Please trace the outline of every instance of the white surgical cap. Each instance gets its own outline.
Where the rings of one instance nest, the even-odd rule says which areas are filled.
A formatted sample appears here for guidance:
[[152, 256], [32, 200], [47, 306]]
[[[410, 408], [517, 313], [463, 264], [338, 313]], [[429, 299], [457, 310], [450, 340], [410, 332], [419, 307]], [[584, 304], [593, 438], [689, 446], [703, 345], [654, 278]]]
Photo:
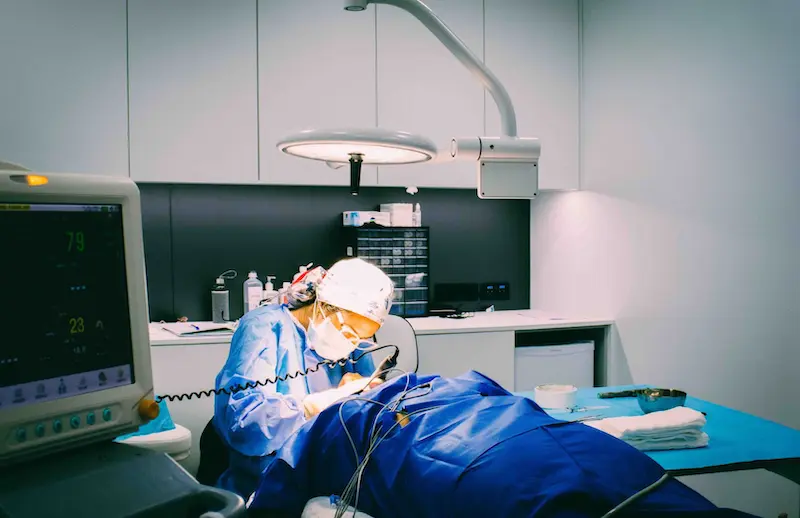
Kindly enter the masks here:
[[392, 281], [385, 273], [375, 266], [363, 260], [354, 258], [341, 260], [330, 267], [325, 276], [320, 282], [316, 290], [317, 300], [363, 316], [382, 325], [388, 313], [392, 303], [394, 287]]

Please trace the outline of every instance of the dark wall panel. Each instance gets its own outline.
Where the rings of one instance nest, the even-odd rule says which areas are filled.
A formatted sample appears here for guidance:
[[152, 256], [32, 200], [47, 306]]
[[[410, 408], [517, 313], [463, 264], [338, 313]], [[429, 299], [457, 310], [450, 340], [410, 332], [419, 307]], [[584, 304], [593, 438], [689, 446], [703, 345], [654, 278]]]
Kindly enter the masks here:
[[171, 226], [170, 203], [171, 190], [169, 186], [157, 185], [140, 185], [142, 208], [143, 228], [149, 304], [151, 320], [174, 319], [171, 241]]
[[[529, 303], [529, 203], [525, 201], [479, 200], [473, 190], [422, 189], [416, 196], [407, 195], [403, 189], [364, 188], [358, 197], [351, 196], [347, 188], [327, 187], [181, 185], [171, 186], [146, 186], [142, 188], [145, 210], [162, 208], [151, 197], [161, 200], [164, 190], [169, 190], [171, 202], [171, 265], [166, 273], [166, 263], [153, 264], [151, 257], [161, 257], [161, 252], [147, 252], [148, 268], [159, 268], [152, 278], [173, 279], [172, 294], [162, 293], [167, 284], [150, 285], [151, 298], [160, 301], [174, 297], [171, 319], [181, 316], [202, 320], [210, 319], [210, 291], [215, 277], [228, 268], [236, 269], [240, 276], [230, 282], [232, 316], [240, 316], [242, 308], [242, 285], [249, 270], [255, 269], [263, 281], [266, 275], [276, 275], [276, 287], [293, 276], [299, 265], [311, 262], [327, 266], [345, 253], [340, 244], [341, 213], [346, 210], [375, 210], [381, 202], [419, 202], [422, 208], [423, 224], [431, 228], [431, 283], [508, 281], [511, 285], [511, 300], [495, 304], [498, 309], [527, 308]], [[163, 227], [151, 223], [146, 229], [146, 247], [163, 245], [164, 236], [150, 237], [149, 232], [164, 232]], [[152, 317], [164, 318], [160, 304], [158, 314], [151, 308]]]

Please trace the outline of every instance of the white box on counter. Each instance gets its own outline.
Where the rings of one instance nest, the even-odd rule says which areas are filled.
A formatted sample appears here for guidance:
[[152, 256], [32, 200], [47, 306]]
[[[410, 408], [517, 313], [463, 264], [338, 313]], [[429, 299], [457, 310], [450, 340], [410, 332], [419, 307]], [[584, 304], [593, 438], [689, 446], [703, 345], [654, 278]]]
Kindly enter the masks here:
[[391, 227], [409, 227], [413, 226], [413, 204], [409, 203], [389, 203], [387, 204], [380, 204], [380, 211], [383, 213], [390, 214]]
[[409, 212], [409, 213], [413, 212], [413, 204], [409, 203], [389, 203], [387, 204], [380, 204], [380, 211], [383, 212]]

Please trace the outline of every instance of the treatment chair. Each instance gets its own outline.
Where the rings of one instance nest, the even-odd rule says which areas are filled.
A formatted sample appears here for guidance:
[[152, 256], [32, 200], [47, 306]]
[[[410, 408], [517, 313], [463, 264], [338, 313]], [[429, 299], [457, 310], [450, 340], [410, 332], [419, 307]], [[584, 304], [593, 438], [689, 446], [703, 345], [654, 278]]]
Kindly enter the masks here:
[[[387, 374], [387, 380], [402, 375], [402, 372], [417, 372], [418, 366], [418, 349], [416, 335], [412, 326], [405, 318], [389, 314], [375, 336], [375, 340], [378, 345], [396, 345], [399, 349], [399, 354], [397, 360], [396, 370]], [[375, 352], [372, 359], [376, 366], [388, 355], [392, 353], [392, 349], [387, 348]]]
[[[397, 360], [397, 370], [389, 373], [386, 378], [390, 379], [402, 375], [401, 371], [408, 372], [417, 372], [418, 366], [418, 350], [416, 336], [413, 328], [407, 320], [399, 316], [389, 315], [380, 330], [376, 333], [375, 340], [378, 345], [396, 345], [399, 349]], [[227, 468], [229, 464], [228, 451], [227, 447], [214, 428], [212, 423], [213, 419], [208, 422], [203, 431], [199, 442], [200, 460], [196, 478], [199, 483], [210, 486], [215, 486], [218, 479]], [[388, 348], [373, 353], [373, 361], [377, 366], [393, 350]]]

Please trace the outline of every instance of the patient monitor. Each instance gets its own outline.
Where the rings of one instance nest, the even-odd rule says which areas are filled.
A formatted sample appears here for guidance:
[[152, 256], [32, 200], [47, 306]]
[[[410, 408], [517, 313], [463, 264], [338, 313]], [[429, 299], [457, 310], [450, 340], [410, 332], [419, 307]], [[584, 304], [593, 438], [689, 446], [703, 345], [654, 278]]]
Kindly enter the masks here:
[[5, 292], [0, 301], [0, 465], [91, 442], [111, 440], [120, 434], [137, 429], [146, 417], [157, 415], [151, 375], [146, 292], [139, 194], [136, 185], [127, 179], [100, 176], [56, 174], [46, 176], [12, 172], [0, 172], [0, 271]]
[[126, 178], [56, 173], [45, 175], [18, 170], [0, 170], [0, 272], [3, 290], [0, 301], [0, 517], [73, 516], [184, 516], [209, 510], [215, 517], [244, 515], [244, 501], [236, 495], [200, 484], [165, 454], [114, 442], [115, 438], [158, 416], [159, 407], [153, 398], [144, 259], [139, 192], [135, 184]]

